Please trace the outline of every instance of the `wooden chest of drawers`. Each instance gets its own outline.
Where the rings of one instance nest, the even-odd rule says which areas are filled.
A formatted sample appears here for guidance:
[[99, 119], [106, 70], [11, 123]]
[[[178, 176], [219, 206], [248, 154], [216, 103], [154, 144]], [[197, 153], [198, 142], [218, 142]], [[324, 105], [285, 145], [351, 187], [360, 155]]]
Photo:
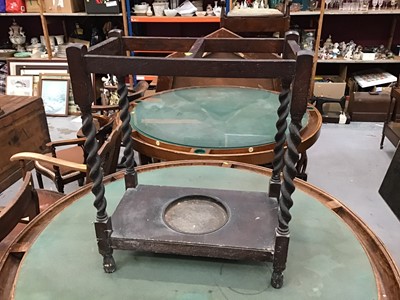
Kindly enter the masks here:
[[6, 96], [0, 96], [0, 107], [3, 112], [0, 116], [0, 193], [21, 177], [21, 171], [18, 162], [10, 162], [10, 158], [13, 154], [24, 151], [29, 151], [41, 153], [46, 153], [46, 143], [50, 141], [49, 132], [43, 105], [42, 99], [38, 97]]

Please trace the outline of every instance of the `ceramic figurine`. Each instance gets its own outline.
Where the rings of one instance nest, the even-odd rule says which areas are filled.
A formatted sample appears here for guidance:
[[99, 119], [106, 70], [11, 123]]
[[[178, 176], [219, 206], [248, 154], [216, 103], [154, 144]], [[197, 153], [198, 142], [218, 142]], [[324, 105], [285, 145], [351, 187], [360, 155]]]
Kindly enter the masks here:
[[212, 16], [213, 14], [213, 9], [211, 5], [212, 4], [208, 4], [206, 10], [206, 15], [208, 16]]
[[220, 16], [221, 12], [221, 7], [218, 6], [218, 1], [214, 1], [215, 5], [213, 9], [213, 12], [215, 16]]
[[147, 16], [152, 16], [153, 14], [153, 13], [150, 6], [149, 6], [146, 13]]
[[353, 55], [355, 48], [356, 45], [355, 44], [353, 41], [351, 41], [347, 44], [345, 52], [344, 59], [349, 60], [351, 60], [353, 57]]
[[8, 28], [10, 29], [9, 34], [9, 38], [14, 47], [18, 48], [17, 49], [17, 52], [24, 52], [25, 50], [25, 48], [21, 45], [25, 44], [26, 38], [25, 34], [23, 31], [21, 26], [19, 26], [14, 19], [12, 25]]
[[336, 43], [333, 44], [332, 54], [332, 58], [335, 59], [340, 55], [339, 45], [340, 44], [336, 42]]
[[361, 60], [362, 52], [362, 48], [359, 44], [359, 46], [357, 46], [355, 50], [352, 58], [354, 59], [352, 60]]
[[331, 35], [329, 35], [329, 36], [326, 40], [323, 46], [328, 50], [333, 48], [333, 45]]
[[254, 9], [258, 9], [259, 8], [259, 4], [257, 0], [255, 0], [253, 3], [253, 7]]
[[326, 51], [325, 47], [323, 47], [319, 49], [319, 58], [323, 60], [327, 59], [328, 57], [328, 55]]

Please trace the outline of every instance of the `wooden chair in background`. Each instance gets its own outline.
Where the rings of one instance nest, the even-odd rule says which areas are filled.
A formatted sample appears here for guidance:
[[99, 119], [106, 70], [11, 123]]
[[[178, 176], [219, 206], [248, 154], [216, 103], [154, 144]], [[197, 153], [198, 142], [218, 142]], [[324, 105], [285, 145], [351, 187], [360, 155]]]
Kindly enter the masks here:
[[[54, 142], [50, 142], [47, 146], [51, 147], [52, 153], [42, 155], [37, 153], [27, 152], [18, 153], [11, 157], [11, 161], [19, 160], [34, 161], [34, 165], [36, 170], [39, 187], [43, 189], [43, 184], [42, 175], [47, 177], [54, 182], [58, 191], [63, 194], [65, 184], [78, 180], [80, 185], [82, 185], [86, 176], [86, 155], [83, 149], [83, 145], [87, 138], [78, 138], [74, 139]], [[120, 121], [116, 118], [113, 119], [97, 131], [96, 138], [100, 146], [98, 152], [103, 162], [104, 175], [107, 175], [115, 172], [121, 143], [121, 126]], [[72, 146], [71, 147], [57, 151], [56, 147], [67, 146]]]
[[52, 204], [65, 195], [57, 192], [46, 190], [35, 190], [33, 183], [31, 171], [27, 171], [23, 179], [22, 184], [13, 198], [8, 203], [5, 207], [0, 208], [0, 257], [20, 231], [24, 228], [25, 224], [32, 220], [34, 218], [41, 212], [47, 209]]
[[[134, 89], [128, 89], [128, 99], [130, 103], [134, 101], [143, 97], [149, 86], [148, 82], [144, 81], [140, 81], [132, 88]], [[104, 115], [109, 115], [119, 111], [119, 108], [118, 104], [104, 104], [100, 105], [92, 105], [91, 109], [93, 113], [98, 113]], [[112, 89], [116, 90], [117, 89], [116, 85], [115, 87], [110, 87], [107, 89]]]
[[400, 104], [400, 79], [396, 87], [392, 87], [390, 97], [390, 103], [388, 109], [386, 121], [384, 123], [380, 145], [380, 149], [382, 149], [384, 142], [386, 136], [389, 140], [396, 148], [399, 143], [400, 139], [400, 122], [399, 118]]

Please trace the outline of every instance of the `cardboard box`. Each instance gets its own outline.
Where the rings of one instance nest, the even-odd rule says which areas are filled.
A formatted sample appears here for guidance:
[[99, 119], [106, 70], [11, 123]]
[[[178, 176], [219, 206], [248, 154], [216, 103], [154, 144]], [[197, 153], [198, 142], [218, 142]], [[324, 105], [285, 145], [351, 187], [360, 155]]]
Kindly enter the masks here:
[[361, 58], [361, 60], [366, 61], [371, 60], [375, 60], [376, 54], [377, 53], [362, 53]]
[[[324, 97], [336, 99], [340, 99], [344, 96], [345, 92], [346, 84], [346, 75], [347, 71], [346, 68], [342, 68], [339, 75], [316, 75], [314, 83], [314, 96], [319, 97]], [[342, 110], [340, 104], [336, 103], [325, 103], [323, 109], [325, 113], [334, 112], [341, 112]]]
[[118, 0], [111, 0], [99, 3], [95, 0], [85, 0], [85, 4], [86, 12], [89, 14], [113, 14], [113, 13], [117, 14], [121, 13], [121, 2]]
[[26, 12], [29, 13], [39, 13], [40, 11], [39, 0], [26, 0], [25, 2], [26, 8]]
[[[45, 2], [45, 11], [49, 13], [68, 13], [81, 12], [85, 11], [85, 9], [84, 0], [72, 0], [54, 1], [54, 5], [52, 0], [44, 0]], [[62, 3], [61, 5], [59, 4]]]
[[330, 98], [339, 99], [344, 96], [346, 85], [346, 70], [345, 68], [341, 70], [339, 75], [316, 75], [314, 81], [314, 96], [319, 97], [325, 97]]

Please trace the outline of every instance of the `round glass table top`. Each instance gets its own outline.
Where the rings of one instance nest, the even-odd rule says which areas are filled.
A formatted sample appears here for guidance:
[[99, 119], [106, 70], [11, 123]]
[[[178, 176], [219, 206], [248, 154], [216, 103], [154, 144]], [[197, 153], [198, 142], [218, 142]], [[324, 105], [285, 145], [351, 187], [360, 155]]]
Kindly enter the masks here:
[[[140, 133], [148, 137], [171, 144], [200, 148], [238, 148], [255, 146], [273, 143], [276, 132], [277, 110], [279, 106], [279, 93], [262, 89], [239, 87], [194, 87], [171, 90], [156, 94], [138, 102], [131, 114], [131, 126]], [[308, 114], [304, 115], [302, 122], [303, 126], [308, 123]]]

